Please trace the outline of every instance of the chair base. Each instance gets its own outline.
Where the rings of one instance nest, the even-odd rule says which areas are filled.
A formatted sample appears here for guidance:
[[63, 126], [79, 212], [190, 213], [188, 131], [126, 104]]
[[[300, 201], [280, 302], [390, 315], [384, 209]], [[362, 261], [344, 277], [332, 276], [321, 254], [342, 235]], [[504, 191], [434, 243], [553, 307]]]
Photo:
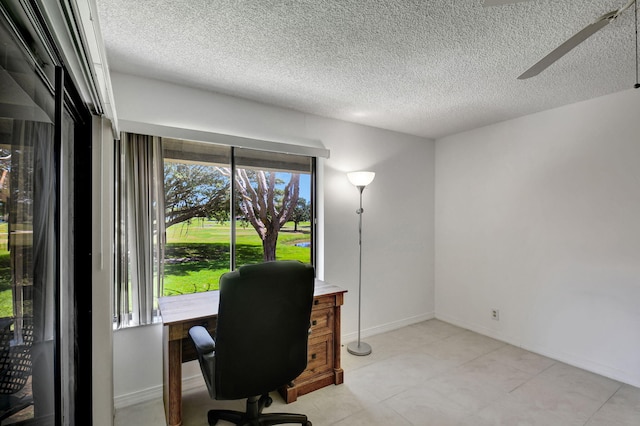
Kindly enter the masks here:
[[263, 408], [271, 406], [272, 400], [269, 395], [263, 395], [260, 397], [251, 397], [247, 399], [246, 408], [246, 412], [235, 411], [231, 410], [210, 410], [208, 413], [208, 422], [210, 426], [214, 425], [220, 420], [227, 421], [239, 426], [263, 426], [285, 424], [300, 424], [304, 426], [312, 426], [306, 415], [301, 414], [281, 413], [262, 413]]

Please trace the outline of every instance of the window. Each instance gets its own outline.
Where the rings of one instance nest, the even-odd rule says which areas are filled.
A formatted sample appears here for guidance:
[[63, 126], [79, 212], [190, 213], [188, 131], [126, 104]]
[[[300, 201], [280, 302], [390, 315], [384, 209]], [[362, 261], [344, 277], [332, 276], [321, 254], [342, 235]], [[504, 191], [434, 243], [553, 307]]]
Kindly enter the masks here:
[[[240, 250], [236, 250], [236, 264], [256, 263], [260, 261], [283, 260], [298, 260], [312, 264], [312, 228], [311, 224], [312, 210], [312, 159], [308, 157], [275, 153], [238, 148], [234, 150], [235, 166], [235, 206], [236, 216], [240, 221], [242, 229], [249, 230], [241, 234], [246, 238], [237, 238], [237, 248], [242, 243], [247, 250], [247, 257]], [[236, 233], [240, 237], [240, 228], [236, 225]], [[254, 248], [253, 254], [249, 256], [249, 248]], [[263, 248], [255, 253], [255, 246]]]
[[[306, 156], [270, 152], [176, 139], [161, 138], [163, 166], [161, 187], [164, 194], [163, 201], [151, 204], [156, 207], [162, 204], [163, 217], [156, 215], [162, 224], [147, 233], [147, 239], [155, 235], [161, 247], [152, 250], [154, 259], [158, 256], [157, 271], [140, 280], [161, 281], [161, 286], [154, 285], [153, 306], [157, 306], [157, 297], [213, 290], [217, 289], [219, 277], [239, 265], [272, 260], [293, 259], [312, 264], [314, 259], [313, 238], [313, 206], [314, 158]], [[136, 314], [136, 298], [148, 297], [130, 288], [137, 277], [127, 278], [126, 271], [132, 270], [131, 262], [143, 256], [132, 256], [130, 246], [120, 266], [122, 275], [121, 282], [126, 282], [116, 296], [119, 301], [115, 315], [120, 327], [145, 323], [140, 314]], [[132, 215], [128, 209], [121, 210], [121, 229], [125, 229]], [[131, 177], [121, 177], [119, 188], [129, 188]], [[125, 141], [134, 139], [131, 135], [121, 138]], [[117, 198], [127, 200], [126, 194], [120, 194]], [[130, 241], [130, 237], [122, 236], [122, 242]]]
[[164, 254], [164, 286], [163, 295], [185, 294], [216, 289], [219, 277], [233, 267], [230, 261], [231, 245], [230, 187], [229, 172], [231, 165], [231, 147], [169, 139], [163, 139], [166, 244]]
[[[183, 294], [217, 289], [220, 275], [233, 269], [238, 265], [272, 260], [293, 259], [308, 263], [312, 262], [311, 191], [312, 162], [310, 157], [275, 153], [179, 140], [163, 139], [164, 155], [164, 174], [166, 241], [164, 261], [164, 295]], [[233, 214], [231, 208], [232, 185], [234, 189]]]

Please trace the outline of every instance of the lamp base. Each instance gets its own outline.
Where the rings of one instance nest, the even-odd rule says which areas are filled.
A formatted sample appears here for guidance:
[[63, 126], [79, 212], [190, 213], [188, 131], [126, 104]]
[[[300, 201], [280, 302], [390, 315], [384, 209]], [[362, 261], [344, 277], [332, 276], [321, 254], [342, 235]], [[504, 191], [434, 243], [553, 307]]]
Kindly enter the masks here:
[[352, 342], [347, 345], [347, 351], [351, 354], [358, 356], [365, 356], [371, 354], [372, 350], [371, 346], [365, 342], [359, 341], [361, 342]]

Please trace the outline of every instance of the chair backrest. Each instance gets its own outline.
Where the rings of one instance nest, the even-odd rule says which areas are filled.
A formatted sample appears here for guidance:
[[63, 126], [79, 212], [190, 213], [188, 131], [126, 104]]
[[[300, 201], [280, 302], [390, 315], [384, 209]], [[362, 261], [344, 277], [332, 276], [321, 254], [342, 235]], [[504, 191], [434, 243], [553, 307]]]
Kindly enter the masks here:
[[315, 272], [312, 266], [296, 261], [278, 261], [243, 266], [235, 271], [224, 274], [220, 279], [220, 299], [215, 338], [215, 386], [217, 399], [237, 399], [265, 394], [291, 382], [306, 369], [308, 337], [313, 299]]
[[31, 349], [33, 342], [33, 322], [31, 318], [26, 317], [22, 319], [22, 326], [17, 330], [12, 329], [15, 325], [13, 319], [7, 320], [3, 318], [2, 325], [0, 328], [0, 395], [6, 395], [13, 394], [21, 390], [26, 384], [32, 373], [32, 368]]

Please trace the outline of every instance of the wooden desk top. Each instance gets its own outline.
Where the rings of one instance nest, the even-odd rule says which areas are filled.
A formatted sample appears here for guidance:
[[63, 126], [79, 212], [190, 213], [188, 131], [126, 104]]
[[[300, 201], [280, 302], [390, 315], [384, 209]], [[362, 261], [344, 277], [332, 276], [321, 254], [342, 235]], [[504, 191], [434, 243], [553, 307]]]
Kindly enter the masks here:
[[[160, 297], [158, 301], [163, 323], [165, 325], [172, 325], [194, 320], [216, 316], [218, 312], [219, 298], [219, 290], [181, 295]], [[319, 296], [340, 293], [344, 293], [347, 291], [339, 287], [317, 279], [316, 278], [315, 283], [314, 296]]]

